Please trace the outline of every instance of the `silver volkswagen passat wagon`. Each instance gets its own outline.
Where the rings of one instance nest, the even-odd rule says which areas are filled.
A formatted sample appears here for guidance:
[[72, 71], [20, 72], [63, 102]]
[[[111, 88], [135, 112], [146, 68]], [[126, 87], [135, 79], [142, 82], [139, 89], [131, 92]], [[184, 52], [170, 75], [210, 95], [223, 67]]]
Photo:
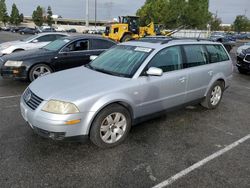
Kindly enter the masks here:
[[132, 124], [135, 124], [136, 120], [148, 117], [152, 114], [158, 114], [174, 107], [186, 105], [194, 101], [198, 102], [208, 109], [213, 109], [218, 106], [222, 98], [223, 92], [229, 85], [229, 81], [231, 77], [233, 69], [232, 62], [224, 47], [219, 43], [207, 41], [167, 39], [157, 40], [133, 41], [120, 44], [102, 54], [86, 66], [72, 69], [56, 73], [42, 77], [31, 83], [22, 95], [20, 104], [22, 116], [29, 124], [32, 129], [39, 135], [56, 140], [61, 140], [89, 138], [96, 145], [103, 148], [115, 146], [119, 144], [125, 139], [128, 134]]

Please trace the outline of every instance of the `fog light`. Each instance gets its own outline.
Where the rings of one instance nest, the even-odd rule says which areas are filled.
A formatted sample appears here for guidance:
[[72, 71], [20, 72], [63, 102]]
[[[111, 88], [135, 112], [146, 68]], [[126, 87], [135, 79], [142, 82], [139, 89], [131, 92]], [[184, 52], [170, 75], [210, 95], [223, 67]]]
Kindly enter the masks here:
[[80, 123], [82, 121], [79, 119], [77, 120], [71, 120], [64, 123], [67, 125], [72, 125]]

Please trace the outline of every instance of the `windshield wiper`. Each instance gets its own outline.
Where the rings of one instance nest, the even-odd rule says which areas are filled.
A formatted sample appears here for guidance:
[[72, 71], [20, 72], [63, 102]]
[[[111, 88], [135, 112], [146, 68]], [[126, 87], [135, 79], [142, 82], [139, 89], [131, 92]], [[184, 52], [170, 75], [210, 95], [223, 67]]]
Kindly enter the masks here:
[[130, 76], [123, 74], [114, 72], [105, 70], [106, 69], [99, 69], [94, 67], [89, 64], [87, 64], [84, 66], [92, 70], [96, 70], [95, 71], [107, 74], [115, 76], [123, 77], [127, 77], [127, 78]]
[[92, 70], [94, 70], [96, 69], [89, 64], [87, 64], [83, 66]]

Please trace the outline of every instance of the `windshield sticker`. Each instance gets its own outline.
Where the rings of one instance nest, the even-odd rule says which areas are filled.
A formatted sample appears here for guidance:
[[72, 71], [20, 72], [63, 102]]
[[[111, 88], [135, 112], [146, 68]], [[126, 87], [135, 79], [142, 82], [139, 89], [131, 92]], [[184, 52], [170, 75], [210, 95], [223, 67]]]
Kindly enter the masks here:
[[135, 51], [144, 52], [148, 53], [151, 52], [152, 49], [148, 48], [141, 47], [137, 47], [136, 46]]

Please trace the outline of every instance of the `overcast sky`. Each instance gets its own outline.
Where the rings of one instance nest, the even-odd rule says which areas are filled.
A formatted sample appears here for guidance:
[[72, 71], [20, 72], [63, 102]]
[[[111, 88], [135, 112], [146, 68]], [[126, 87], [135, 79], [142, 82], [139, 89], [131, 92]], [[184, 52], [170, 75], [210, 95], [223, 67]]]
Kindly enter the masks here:
[[[34, 9], [39, 5], [47, 8], [48, 5], [50, 5], [54, 14], [61, 15], [65, 18], [85, 18], [85, 4], [86, 0], [6, 0], [7, 5], [9, 12], [12, 4], [16, 3], [19, 10], [21, 12], [26, 16], [31, 16]], [[145, 0], [97, 0], [98, 5], [97, 12], [97, 20], [105, 20], [114, 18], [120, 15], [134, 15], [137, 9], [144, 4]], [[234, 20], [236, 15], [242, 14], [246, 14], [247, 17], [250, 18], [250, 0], [210, 0], [210, 12], [217, 13], [218, 17], [222, 18], [223, 23], [232, 23]], [[90, 18], [94, 18], [94, 0], [89, 0], [90, 4]]]

